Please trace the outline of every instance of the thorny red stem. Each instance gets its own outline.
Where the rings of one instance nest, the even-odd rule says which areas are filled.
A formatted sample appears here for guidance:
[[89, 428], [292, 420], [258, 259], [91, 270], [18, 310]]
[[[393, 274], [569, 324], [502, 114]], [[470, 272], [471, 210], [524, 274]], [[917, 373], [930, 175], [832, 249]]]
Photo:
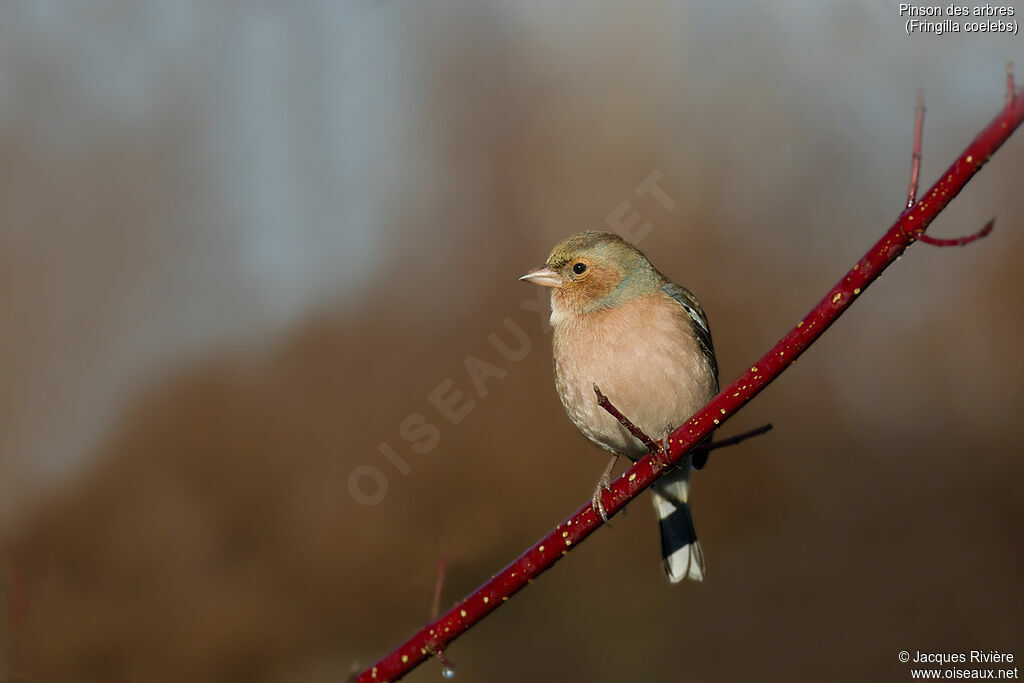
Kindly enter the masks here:
[[[940, 178], [910, 210], [904, 211], [890, 228], [804, 318], [755, 363], [669, 436], [666, 453], [674, 463], [759, 393], [799, 357], [831, 325], [876, 278], [904, 252], [972, 178], [1024, 120], [1024, 98], [1018, 93], [969, 145]], [[396, 680], [430, 657], [432, 649], [442, 649], [545, 571], [604, 523], [588, 502], [466, 598], [358, 676], [359, 683]], [[606, 510], [612, 516], [667, 471], [647, 454], [612, 484]]]

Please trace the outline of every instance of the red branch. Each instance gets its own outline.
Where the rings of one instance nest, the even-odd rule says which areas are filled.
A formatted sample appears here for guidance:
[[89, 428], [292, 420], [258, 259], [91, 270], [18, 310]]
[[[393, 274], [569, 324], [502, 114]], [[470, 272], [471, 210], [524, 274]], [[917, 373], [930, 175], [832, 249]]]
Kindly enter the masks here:
[[[912, 244], [1024, 120], [1024, 97], [1017, 95], [985, 128], [911, 209], [904, 211], [884, 235], [792, 330], [702, 409], [669, 435], [663, 452], [673, 463], [714, 431], [793, 363], [853, 302], [890, 265]], [[360, 683], [398, 679], [467, 630], [560, 559], [603, 524], [589, 501], [487, 582], [357, 677]], [[613, 515], [668, 470], [647, 454], [613, 483], [606, 504], [608, 515]]]

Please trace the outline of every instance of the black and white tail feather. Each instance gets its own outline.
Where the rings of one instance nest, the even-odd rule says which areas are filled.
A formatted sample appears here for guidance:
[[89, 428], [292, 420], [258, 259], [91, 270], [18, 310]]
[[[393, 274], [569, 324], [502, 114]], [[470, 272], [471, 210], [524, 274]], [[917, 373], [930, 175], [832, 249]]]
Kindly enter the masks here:
[[[703, 581], [706, 572], [703, 551], [694, 527], [688, 504], [689, 476], [694, 464], [693, 455], [687, 455], [676, 470], [665, 475], [653, 488], [653, 499], [659, 518], [664, 568], [670, 581], [675, 584], [687, 578], [697, 581]], [[688, 289], [669, 281], [661, 289], [683, 307], [692, 322], [692, 330], [714, 378], [714, 389], [717, 393], [718, 368], [709, 327], [705, 314], [697, 299]], [[707, 458], [703, 455], [696, 464], [698, 470]]]
[[678, 469], [667, 474], [653, 486], [653, 500], [658, 514], [661, 533], [662, 553], [664, 568], [670, 581], [676, 583], [688, 578], [695, 581], [702, 581], [705, 576], [705, 565], [703, 552], [694, 527], [688, 504], [689, 478], [692, 456], [687, 456]]

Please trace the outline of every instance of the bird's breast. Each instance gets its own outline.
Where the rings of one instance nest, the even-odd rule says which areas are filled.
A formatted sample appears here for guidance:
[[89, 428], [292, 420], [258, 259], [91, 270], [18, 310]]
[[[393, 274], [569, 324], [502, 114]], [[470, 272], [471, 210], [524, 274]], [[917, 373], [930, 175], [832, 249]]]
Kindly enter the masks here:
[[652, 438], [659, 439], [691, 415], [717, 392], [717, 383], [710, 365], [700, 349], [682, 307], [659, 292], [615, 307], [583, 314], [554, 314], [553, 356], [557, 391], [570, 418], [586, 437], [609, 451], [636, 458], [645, 452], [644, 446], [598, 405], [593, 388], [595, 383], [619, 410]]

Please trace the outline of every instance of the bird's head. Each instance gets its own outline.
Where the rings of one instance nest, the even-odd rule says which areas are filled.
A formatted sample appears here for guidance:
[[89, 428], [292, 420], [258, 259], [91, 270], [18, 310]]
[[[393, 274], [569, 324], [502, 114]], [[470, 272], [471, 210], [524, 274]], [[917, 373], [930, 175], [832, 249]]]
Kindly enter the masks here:
[[627, 300], [654, 291], [664, 283], [664, 279], [639, 250], [619, 236], [608, 232], [588, 231], [573, 235], [556, 245], [543, 266], [527, 273], [519, 279], [554, 289], [552, 293], [552, 308], [567, 313], [585, 313], [596, 310], [614, 307]]

